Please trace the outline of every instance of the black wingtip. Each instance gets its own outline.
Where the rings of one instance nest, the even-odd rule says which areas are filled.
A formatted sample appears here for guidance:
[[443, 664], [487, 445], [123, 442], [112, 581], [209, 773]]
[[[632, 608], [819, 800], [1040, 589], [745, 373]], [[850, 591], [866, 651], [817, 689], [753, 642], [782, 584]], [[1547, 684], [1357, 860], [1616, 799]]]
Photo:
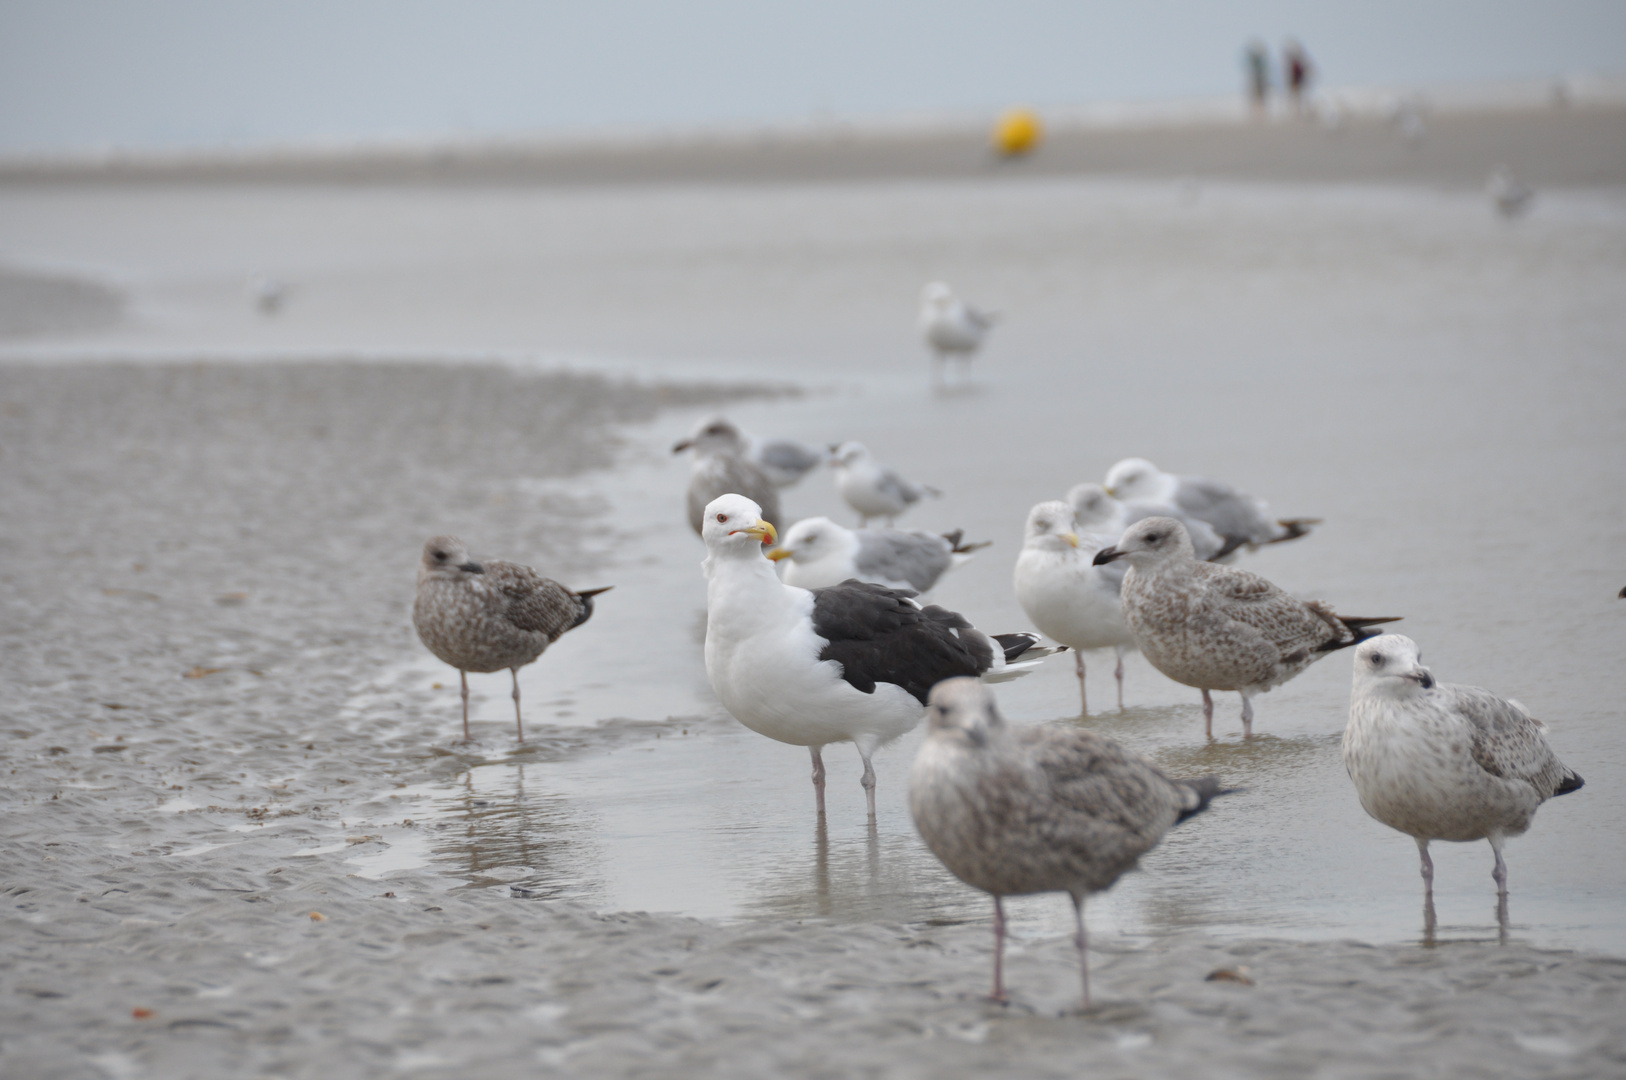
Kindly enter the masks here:
[[580, 626], [590, 619], [594, 612], [594, 597], [610, 590], [614, 586], [608, 586], [577, 592], [573, 594], [581, 603], [581, 609], [576, 618], [567, 629], [573, 629]]
[[1300, 538], [1309, 534], [1312, 527], [1322, 523], [1322, 519], [1314, 518], [1301, 518], [1297, 519], [1280, 519], [1275, 523], [1287, 532], [1266, 542], [1271, 544], [1284, 542]]
[[1585, 782], [1581, 776], [1571, 771], [1567, 771], [1565, 776], [1553, 793], [1554, 797], [1571, 793], [1580, 789], [1584, 786]]
[[1014, 661], [1024, 653], [1036, 646], [1040, 640], [1039, 636], [1031, 633], [1009, 633], [989, 635], [1001, 648], [1007, 663]]
[[1228, 535], [1223, 537], [1224, 542], [1221, 548], [1206, 560], [1210, 562], [1219, 562], [1249, 543], [1245, 536]]
[[1223, 787], [1217, 777], [1211, 775], [1189, 780], [1177, 780], [1176, 782], [1192, 790], [1198, 797], [1198, 804], [1194, 807], [1182, 810], [1177, 818], [1176, 824], [1207, 810], [1212, 800], [1220, 796], [1239, 792], [1245, 789], [1237, 787]]

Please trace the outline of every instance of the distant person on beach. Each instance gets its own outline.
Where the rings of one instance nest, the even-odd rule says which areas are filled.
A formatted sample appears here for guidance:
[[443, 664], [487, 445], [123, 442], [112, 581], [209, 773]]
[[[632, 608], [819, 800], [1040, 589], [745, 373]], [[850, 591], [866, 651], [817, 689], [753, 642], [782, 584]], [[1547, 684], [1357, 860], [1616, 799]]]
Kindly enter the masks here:
[[1244, 61], [1248, 84], [1249, 97], [1253, 113], [1257, 117], [1262, 117], [1266, 114], [1270, 81], [1268, 52], [1263, 42], [1256, 38], [1249, 42], [1245, 48]]
[[1303, 116], [1305, 112], [1305, 103], [1314, 72], [1313, 66], [1302, 46], [1294, 38], [1287, 38], [1282, 48], [1282, 66], [1286, 88], [1290, 94], [1296, 115]]

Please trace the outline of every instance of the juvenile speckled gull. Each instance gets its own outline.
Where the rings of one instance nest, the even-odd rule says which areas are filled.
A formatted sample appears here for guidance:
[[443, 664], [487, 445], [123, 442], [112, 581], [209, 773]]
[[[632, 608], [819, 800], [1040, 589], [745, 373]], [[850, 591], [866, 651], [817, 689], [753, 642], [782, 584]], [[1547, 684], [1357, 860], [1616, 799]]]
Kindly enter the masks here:
[[1105, 536], [1109, 541], [1116, 540], [1134, 522], [1153, 516], [1170, 517], [1180, 521], [1188, 530], [1197, 558], [1204, 561], [1225, 561], [1245, 542], [1240, 539], [1227, 541], [1205, 522], [1187, 515], [1169, 503], [1146, 500], [1122, 501], [1113, 497], [1100, 484], [1082, 483], [1069, 490], [1066, 501], [1071, 505], [1079, 531]]
[[895, 470], [877, 463], [863, 444], [850, 441], [832, 447], [837, 490], [852, 509], [859, 514], [861, 528], [872, 517], [884, 517], [890, 526], [896, 517], [925, 496], [942, 494], [934, 488], [904, 479]]
[[1051, 501], [1034, 506], [1027, 519], [1024, 545], [1015, 564], [1014, 587], [1018, 602], [1039, 632], [1075, 650], [1075, 666], [1079, 684], [1082, 715], [1088, 715], [1083, 650], [1112, 648], [1117, 656], [1116, 677], [1119, 708], [1123, 707], [1123, 656], [1134, 644], [1134, 637], [1123, 615], [1120, 593], [1125, 568], [1122, 564], [1092, 565], [1093, 555], [1107, 544], [1105, 538], [1076, 532], [1071, 508], [1065, 502]]
[[822, 516], [800, 520], [786, 532], [777, 548], [767, 554], [771, 560], [783, 562], [783, 581], [788, 584], [809, 589], [833, 586], [852, 579], [925, 593], [930, 591], [945, 573], [971, 559], [976, 550], [990, 543], [962, 544], [963, 530], [944, 535], [884, 528], [850, 530]]
[[1260, 545], [1295, 539], [1308, 534], [1310, 527], [1320, 523], [1320, 519], [1308, 518], [1272, 520], [1265, 502], [1221, 482], [1200, 477], [1171, 475], [1163, 472], [1150, 462], [1139, 458], [1129, 458], [1118, 462], [1110, 469], [1104, 482], [1105, 491], [1117, 499], [1170, 503], [1181, 512], [1178, 516], [1197, 518], [1210, 526], [1232, 550], [1243, 544], [1252, 549]]
[[731, 493], [743, 495], [757, 503], [765, 520], [776, 525], [782, 520], [777, 485], [762, 469], [744, 455], [738, 429], [726, 421], [714, 419], [703, 422], [690, 437], [675, 443], [673, 454], [693, 450], [691, 475], [686, 495], [686, 508], [691, 528], [698, 534], [702, 532], [702, 518], [706, 505], [718, 496]]
[[1107, 739], [1080, 727], [1044, 725], [1008, 726], [999, 714], [992, 693], [975, 679], [953, 678], [935, 685], [928, 701], [928, 734], [911, 767], [909, 796], [912, 815], [925, 843], [957, 878], [993, 896], [995, 941], [992, 997], [1003, 1002], [1004, 896], [1066, 891], [1074, 907], [1084, 1006], [1091, 1004], [1083, 912], [1084, 897], [1109, 887], [1178, 822], [1204, 810], [1221, 789], [1214, 777], [1177, 781]]
[[979, 349], [988, 331], [998, 318], [996, 313], [978, 310], [958, 299], [946, 282], [932, 282], [923, 288], [918, 322], [919, 328], [933, 354], [933, 384], [941, 384], [946, 357], [958, 356], [968, 371], [970, 357]]
[[508, 668], [512, 675], [518, 740], [524, 741], [517, 670], [537, 659], [558, 637], [589, 620], [593, 612], [593, 598], [610, 587], [574, 592], [523, 565], [497, 560], [478, 563], [470, 559], [463, 543], [453, 536], [437, 536], [424, 545], [412, 620], [420, 639], [435, 656], [460, 670], [465, 742], [469, 739], [467, 672], [486, 673]]
[[702, 565], [707, 579], [706, 670], [712, 686], [723, 706], [749, 729], [779, 741], [810, 748], [818, 813], [824, 813], [823, 745], [853, 741], [865, 765], [862, 780], [870, 817], [875, 816], [873, 752], [918, 725], [929, 688], [942, 679], [959, 675], [1007, 678], [1022, 674], [1052, 650], [1036, 648], [1036, 634], [986, 635], [959, 615], [936, 606], [920, 606], [905, 592], [857, 581], [811, 591], [780, 583], [762, 549], [776, 531], [761, 519], [756, 503], [737, 495], [726, 495], [708, 504], [703, 534], [709, 555]]
[[[1517, 703], [1476, 687], [1435, 682], [1429, 669], [1421, 665], [1419, 647], [1407, 636], [1387, 634], [1362, 642], [1355, 653], [1349, 720], [1342, 739], [1342, 756], [1362, 805], [1373, 818], [1416, 839], [1425, 889], [1425, 923], [1431, 925], [1433, 866], [1427, 847], [1431, 840], [1462, 842], [1488, 840], [1494, 853], [1493, 877], [1501, 899], [1508, 892], [1502, 842], [1527, 831], [1539, 806], [1549, 798], [1579, 790], [1583, 779], [1559, 761], [1547, 741], [1544, 725]], [[1505, 924], [1505, 902], [1497, 910]]]
[[1129, 562], [1122, 589], [1123, 611], [1141, 650], [1151, 664], [1173, 680], [1202, 690], [1206, 734], [1212, 736], [1212, 690], [1235, 690], [1241, 695], [1244, 735], [1252, 736], [1251, 698], [1289, 680], [1331, 651], [1352, 645], [1380, 633], [1369, 626], [1398, 619], [1341, 617], [1323, 602], [1299, 600], [1262, 577], [1240, 569], [1197, 560], [1183, 525], [1171, 518], [1147, 518], [1131, 526], [1115, 545], [1102, 549], [1093, 559], [1098, 566], [1123, 558]]

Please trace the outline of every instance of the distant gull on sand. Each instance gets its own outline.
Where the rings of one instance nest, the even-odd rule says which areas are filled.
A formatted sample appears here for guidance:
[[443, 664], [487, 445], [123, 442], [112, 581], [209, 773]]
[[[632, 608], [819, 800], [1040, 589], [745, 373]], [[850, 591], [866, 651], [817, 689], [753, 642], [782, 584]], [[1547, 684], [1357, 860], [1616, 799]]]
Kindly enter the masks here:
[[1500, 166], [1493, 172], [1487, 182], [1486, 190], [1495, 208], [1502, 217], [1510, 219], [1520, 216], [1529, 209], [1533, 196], [1533, 191], [1514, 176], [1506, 166]]
[[915, 759], [910, 774], [910, 808], [924, 842], [957, 878], [993, 896], [995, 937], [993, 999], [1005, 1001], [1002, 966], [1005, 931], [1003, 897], [1064, 890], [1073, 902], [1085, 1008], [1091, 1004], [1082, 906], [1086, 895], [1107, 889], [1176, 823], [1204, 810], [1222, 788], [1213, 776], [1190, 781], [1174, 780], [1111, 741], [1082, 728], [1047, 725], [1007, 726], [997, 710], [992, 692], [974, 679], [956, 678], [937, 684], [928, 699], [928, 734]]
[[896, 517], [927, 495], [937, 496], [941, 494], [937, 489], [904, 479], [895, 470], [877, 463], [863, 444], [849, 441], [832, 447], [837, 490], [848, 504], [859, 514], [861, 528], [872, 517], [883, 517], [890, 526]]
[[739, 430], [726, 421], [714, 419], [701, 423], [690, 437], [676, 443], [673, 447], [674, 454], [691, 449], [694, 453], [687, 495], [687, 511], [691, 528], [698, 534], [702, 533], [702, 518], [706, 505], [720, 495], [734, 493], [750, 498], [762, 508], [762, 517], [777, 525], [781, 520], [778, 486], [766, 472], [744, 455]]
[[1431, 840], [1462, 842], [1489, 840], [1495, 858], [1493, 876], [1500, 897], [1508, 892], [1502, 846], [1506, 838], [1526, 832], [1540, 803], [1583, 787], [1583, 779], [1560, 762], [1547, 742], [1544, 725], [1517, 703], [1476, 687], [1436, 682], [1421, 660], [1417, 644], [1403, 635], [1385, 634], [1364, 642], [1356, 649], [1349, 719], [1342, 741], [1343, 759], [1364, 809], [1375, 819], [1416, 839], [1427, 906], [1432, 907], [1433, 864], [1427, 849]]
[[961, 615], [936, 606], [920, 606], [905, 592], [857, 581], [811, 591], [780, 583], [762, 549], [776, 535], [753, 502], [738, 495], [725, 495], [708, 505], [703, 533], [709, 555], [702, 565], [708, 581], [705, 656], [708, 677], [722, 705], [745, 726], [778, 741], [810, 747], [818, 813], [824, 813], [823, 745], [853, 741], [865, 765], [862, 779], [871, 818], [875, 815], [873, 754], [879, 746], [906, 733], [920, 722], [928, 690], [941, 679], [962, 675], [1004, 679], [1023, 674], [1053, 650], [1036, 648], [1036, 634], [987, 635], [971, 626]]
[[1394, 621], [1399, 617], [1359, 618], [1338, 616], [1325, 602], [1299, 600], [1257, 574], [1219, 564], [1197, 561], [1184, 527], [1171, 518], [1147, 518], [1131, 526], [1115, 545], [1100, 550], [1093, 560], [1099, 566], [1126, 557], [1130, 564], [1122, 589], [1124, 614], [1144, 655], [1159, 671], [1176, 681], [1202, 690], [1205, 730], [1212, 737], [1212, 690], [1235, 690], [1241, 695], [1244, 736], [1252, 736], [1251, 697], [1288, 681], [1328, 653], [1379, 634], [1369, 626]]
[[988, 331], [998, 318], [997, 313], [981, 311], [956, 298], [951, 288], [944, 282], [931, 282], [923, 288], [918, 322], [921, 333], [933, 352], [933, 384], [941, 384], [946, 359], [952, 355], [962, 360], [962, 375], [968, 372], [970, 358], [980, 347]]
[[963, 530], [944, 535], [893, 529], [848, 529], [823, 516], [800, 520], [786, 532], [778, 547], [768, 553], [770, 560], [785, 561], [783, 579], [786, 584], [809, 589], [828, 587], [852, 579], [925, 593], [930, 591], [945, 573], [973, 557], [974, 551], [991, 543], [962, 544]]
[[1083, 715], [1088, 715], [1083, 650], [1111, 648], [1115, 651], [1119, 709], [1123, 706], [1123, 655], [1136, 644], [1121, 609], [1120, 593], [1125, 567], [1120, 564], [1096, 566], [1091, 562], [1096, 552], [1107, 545], [1105, 538], [1076, 532], [1071, 508], [1064, 502], [1054, 501], [1037, 504], [1028, 515], [1024, 546], [1015, 564], [1014, 583], [1017, 600], [1040, 633], [1074, 649]]
[[1118, 461], [1108, 472], [1104, 485], [1105, 491], [1114, 498], [1169, 503], [1178, 509], [1183, 517], [1196, 518], [1211, 526], [1231, 550], [1244, 544], [1251, 549], [1260, 545], [1291, 540], [1308, 534], [1310, 526], [1320, 523], [1320, 519], [1308, 518], [1271, 520], [1265, 503], [1222, 482], [1199, 477], [1177, 476], [1162, 472], [1150, 462], [1138, 457]]
[[1068, 493], [1066, 501], [1071, 505], [1079, 529], [1115, 540], [1133, 523], [1147, 517], [1158, 516], [1175, 518], [1185, 525], [1199, 559], [1205, 561], [1223, 561], [1245, 542], [1239, 538], [1227, 541], [1205, 522], [1187, 515], [1170, 503], [1147, 500], [1120, 501], [1112, 496], [1100, 484], [1084, 483], [1075, 486]]
[[589, 620], [593, 612], [593, 598], [610, 587], [574, 592], [522, 565], [493, 559], [481, 564], [470, 559], [462, 542], [455, 537], [441, 536], [430, 539], [424, 547], [413, 614], [414, 625], [422, 642], [440, 659], [460, 670], [465, 742], [469, 740], [467, 672], [487, 673], [506, 668], [511, 670], [518, 740], [523, 741], [517, 669], [536, 660], [558, 637]]
[[690, 445], [706, 444], [708, 454], [720, 450], [745, 459], [762, 471], [778, 488], [792, 487], [809, 472], [829, 460], [828, 453], [789, 439], [760, 440], [744, 434], [736, 425], [722, 417], [714, 417], [701, 423], [686, 442]]

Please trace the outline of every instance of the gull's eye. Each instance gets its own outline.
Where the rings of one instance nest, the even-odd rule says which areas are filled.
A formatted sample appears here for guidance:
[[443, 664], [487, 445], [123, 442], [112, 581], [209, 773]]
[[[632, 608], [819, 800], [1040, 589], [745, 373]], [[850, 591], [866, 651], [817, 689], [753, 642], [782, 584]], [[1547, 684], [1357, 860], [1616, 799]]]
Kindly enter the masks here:
[[1372, 664], [1375, 668], [1383, 666], [1386, 657], [1380, 653], [1373, 653], [1370, 658]]
[[448, 555], [442, 551], [436, 551], [432, 553], [434, 559], [438, 562], [444, 562]]
[[1158, 542], [1162, 539], [1162, 535], [1154, 532], [1146, 535], [1145, 539], [1147, 543], [1154, 544]]
[[719, 522], [726, 522], [728, 519], [727, 515], [723, 513], [718, 513], [716, 516], [716, 520]]

